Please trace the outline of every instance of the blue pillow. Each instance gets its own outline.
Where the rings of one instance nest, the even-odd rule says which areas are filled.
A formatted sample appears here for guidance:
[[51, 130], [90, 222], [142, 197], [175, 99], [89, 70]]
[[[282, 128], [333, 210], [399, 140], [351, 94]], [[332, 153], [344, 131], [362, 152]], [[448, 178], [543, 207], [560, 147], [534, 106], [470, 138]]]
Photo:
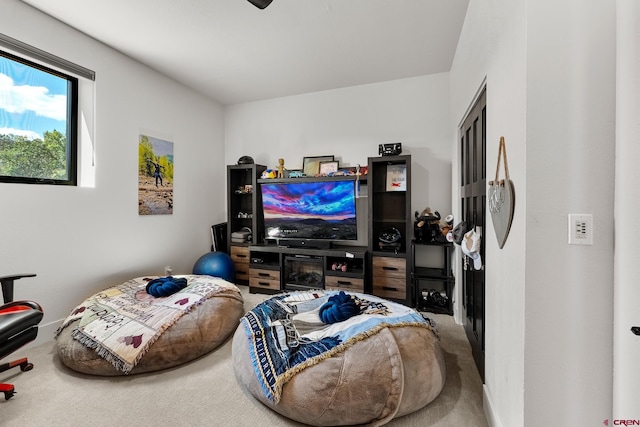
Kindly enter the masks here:
[[359, 314], [360, 310], [354, 299], [343, 291], [338, 291], [340, 292], [329, 297], [328, 301], [319, 308], [319, 316], [322, 322], [328, 324], [344, 321], [353, 316]]
[[187, 278], [175, 278], [171, 276], [166, 277], [162, 277], [152, 280], [147, 284], [146, 289], [147, 293], [155, 297], [165, 297], [173, 294], [181, 290], [187, 286]]

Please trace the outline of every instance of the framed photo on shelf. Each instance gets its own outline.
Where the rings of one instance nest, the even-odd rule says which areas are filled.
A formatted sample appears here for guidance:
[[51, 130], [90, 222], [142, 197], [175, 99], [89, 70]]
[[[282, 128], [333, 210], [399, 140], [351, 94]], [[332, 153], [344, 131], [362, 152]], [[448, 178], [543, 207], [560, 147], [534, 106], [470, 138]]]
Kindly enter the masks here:
[[339, 162], [337, 161], [322, 161], [319, 165], [319, 173], [322, 175], [327, 175], [330, 173], [334, 173], [338, 171], [339, 166]]
[[312, 177], [320, 173], [320, 162], [327, 162], [334, 161], [334, 155], [325, 155], [327, 156], [305, 157], [303, 159], [303, 172], [307, 177]]
[[387, 170], [386, 191], [406, 191], [406, 165], [388, 165]]

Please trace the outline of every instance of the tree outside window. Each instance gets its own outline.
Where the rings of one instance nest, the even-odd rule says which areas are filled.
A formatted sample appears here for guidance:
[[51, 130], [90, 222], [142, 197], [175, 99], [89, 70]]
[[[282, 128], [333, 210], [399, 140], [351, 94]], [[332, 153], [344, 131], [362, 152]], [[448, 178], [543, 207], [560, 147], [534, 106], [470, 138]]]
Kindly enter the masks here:
[[59, 184], [75, 185], [77, 181], [76, 172], [76, 160], [77, 146], [76, 135], [77, 113], [77, 79], [62, 73], [0, 50], [0, 182]]

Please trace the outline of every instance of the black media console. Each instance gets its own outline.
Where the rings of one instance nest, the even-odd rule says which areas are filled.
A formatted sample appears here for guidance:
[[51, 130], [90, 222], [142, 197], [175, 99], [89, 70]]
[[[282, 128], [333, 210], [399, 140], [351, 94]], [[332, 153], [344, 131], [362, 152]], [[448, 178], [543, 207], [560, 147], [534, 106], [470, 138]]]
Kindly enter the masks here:
[[277, 293], [284, 290], [289, 291], [317, 289], [338, 289], [355, 292], [366, 293], [365, 284], [367, 260], [367, 248], [358, 246], [333, 246], [329, 248], [318, 248], [290, 247], [266, 244], [249, 245], [249, 284], [251, 293]]
[[280, 239], [279, 241], [275, 241], [272, 243], [266, 243], [269, 244], [274, 244], [281, 247], [292, 248], [324, 249], [331, 249], [333, 246], [333, 241], [329, 240], [311, 239]]

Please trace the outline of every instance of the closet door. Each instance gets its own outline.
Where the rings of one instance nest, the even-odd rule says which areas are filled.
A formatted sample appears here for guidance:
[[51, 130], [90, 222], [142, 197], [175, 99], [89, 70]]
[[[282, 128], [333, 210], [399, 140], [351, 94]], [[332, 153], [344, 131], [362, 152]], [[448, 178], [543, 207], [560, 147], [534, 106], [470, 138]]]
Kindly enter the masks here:
[[464, 313], [466, 317], [465, 322], [465, 330], [472, 349], [475, 363], [484, 382], [484, 364], [485, 334], [484, 325], [485, 309], [485, 234], [486, 178], [486, 134], [485, 130], [486, 116], [486, 88], [480, 96], [464, 122], [460, 130], [461, 156], [461, 220], [474, 227], [481, 236], [481, 248], [480, 252], [483, 263], [482, 270], [475, 270], [472, 262], [460, 251], [462, 258], [463, 272], [462, 277]]

